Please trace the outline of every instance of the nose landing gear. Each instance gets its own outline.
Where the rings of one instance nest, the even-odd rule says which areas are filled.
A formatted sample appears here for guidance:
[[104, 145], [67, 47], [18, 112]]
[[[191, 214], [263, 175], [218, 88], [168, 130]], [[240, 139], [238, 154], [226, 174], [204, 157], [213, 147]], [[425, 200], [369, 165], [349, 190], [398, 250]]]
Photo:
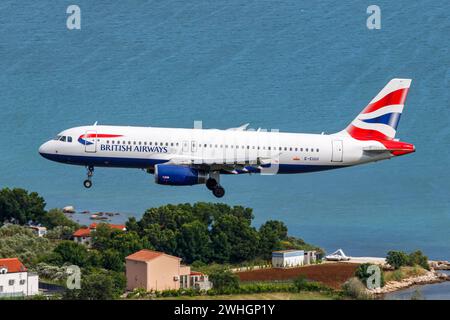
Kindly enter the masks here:
[[94, 170], [94, 168], [93, 166], [89, 166], [88, 168], [87, 166], [87, 178], [88, 179], [84, 180], [83, 184], [85, 188], [91, 188], [92, 184], [92, 178]]

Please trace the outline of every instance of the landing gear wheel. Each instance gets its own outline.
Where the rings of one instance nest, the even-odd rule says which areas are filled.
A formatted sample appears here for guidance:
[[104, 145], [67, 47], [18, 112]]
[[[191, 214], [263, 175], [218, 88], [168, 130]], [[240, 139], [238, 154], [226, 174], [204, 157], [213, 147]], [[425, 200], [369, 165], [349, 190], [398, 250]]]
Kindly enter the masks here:
[[206, 187], [210, 190], [212, 191], [218, 184], [216, 180], [212, 178], [208, 178], [210, 179], [207, 179], [206, 183]]
[[92, 184], [92, 181], [91, 181], [94, 171], [94, 167], [92, 166], [88, 166], [87, 169], [87, 178], [83, 183], [83, 184], [85, 188], [91, 188]]
[[215, 197], [220, 198], [224, 196], [225, 194], [225, 189], [219, 185], [217, 185], [212, 191]]
[[92, 181], [90, 180], [85, 180], [83, 183], [84, 187], [87, 188], [91, 188], [92, 184]]

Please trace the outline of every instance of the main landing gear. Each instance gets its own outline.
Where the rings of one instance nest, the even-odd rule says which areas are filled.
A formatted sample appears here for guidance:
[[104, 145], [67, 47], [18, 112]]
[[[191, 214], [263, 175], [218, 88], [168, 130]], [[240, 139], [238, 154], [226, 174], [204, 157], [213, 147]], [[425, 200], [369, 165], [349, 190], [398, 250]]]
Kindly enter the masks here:
[[211, 190], [214, 196], [218, 198], [220, 198], [224, 196], [225, 194], [225, 190], [218, 182], [215, 178], [208, 178], [206, 182], [206, 187], [210, 190]]
[[88, 168], [87, 166], [87, 178], [88, 179], [84, 180], [83, 184], [85, 188], [91, 188], [92, 184], [92, 178], [94, 170], [94, 168], [93, 166], [89, 166]]

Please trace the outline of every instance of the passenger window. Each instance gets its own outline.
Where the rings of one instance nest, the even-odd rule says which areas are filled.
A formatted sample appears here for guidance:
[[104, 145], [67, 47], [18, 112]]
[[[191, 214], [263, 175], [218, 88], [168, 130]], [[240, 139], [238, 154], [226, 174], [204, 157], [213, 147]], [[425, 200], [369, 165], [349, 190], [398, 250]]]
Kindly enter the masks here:
[[319, 152], [319, 149], [316, 149], [316, 152]]

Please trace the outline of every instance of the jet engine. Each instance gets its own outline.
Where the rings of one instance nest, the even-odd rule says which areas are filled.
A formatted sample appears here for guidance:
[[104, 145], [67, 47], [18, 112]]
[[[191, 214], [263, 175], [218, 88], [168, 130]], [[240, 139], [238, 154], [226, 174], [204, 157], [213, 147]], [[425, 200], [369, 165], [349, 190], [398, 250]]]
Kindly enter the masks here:
[[204, 184], [209, 176], [204, 172], [187, 166], [167, 165], [159, 164], [154, 166], [154, 172], [155, 182], [158, 184], [180, 186], [187, 185]]

